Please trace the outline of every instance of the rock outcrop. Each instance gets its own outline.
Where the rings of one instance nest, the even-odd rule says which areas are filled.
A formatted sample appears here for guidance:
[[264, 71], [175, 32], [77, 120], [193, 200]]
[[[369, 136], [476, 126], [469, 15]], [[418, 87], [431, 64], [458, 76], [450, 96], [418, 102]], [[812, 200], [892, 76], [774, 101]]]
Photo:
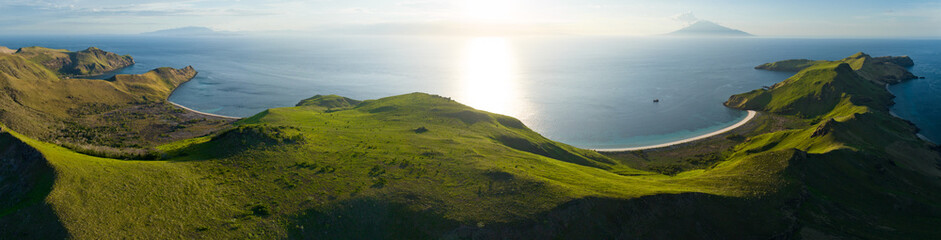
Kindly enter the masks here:
[[886, 62], [893, 63], [900, 66], [905, 67], [910, 67], [914, 66], [914, 61], [908, 56], [886, 56], [882, 57], [877, 57], [872, 59], [876, 62]]

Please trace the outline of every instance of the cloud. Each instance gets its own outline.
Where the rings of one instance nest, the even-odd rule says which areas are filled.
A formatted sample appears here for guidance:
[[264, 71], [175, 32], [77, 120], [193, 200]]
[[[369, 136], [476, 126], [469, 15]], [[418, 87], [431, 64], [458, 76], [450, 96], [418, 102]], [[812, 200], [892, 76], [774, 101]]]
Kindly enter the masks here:
[[275, 13], [250, 6], [239, 6], [234, 4], [222, 5], [205, 0], [177, 0], [167, 1], [147, 0], [119, 1], [115, 2], [110, 0], [87, 2], [76, 0], [36, 0], [32, 1], [12, 0], [0, 0], [0, 9], [8, 9], [15, 8], [39, 14], [54, 14], [61, 17], [70, 16], [106, 16], [110, 15], [127, 16], [241, 16], [270, 15]]
[[348, 14], [369, 14], [374, 12], [369, 9], [356, 7], [352, 7], [354, 8], [348, 8], [340, 10], [341, 13]]
[[423, 10], [434, 10], [451, 9], [456, 8], [455, 4], [451, 2], [433, 1], [424, 0], [422, 1], [411, 1], [399, 2], [395, 4], [396, 6], [414, 9]]
[[692, 12], [685, 12], [687, 13], [683, 13], [672, 16], [671, 19], [685, 23], [689, 24], [697, 21], [701, 20], [695, 16]]
[[501, 24], [471, 23], [440, 21], [435, 22], [424, 22], [420, 23], [410, 22], [389, 23], [346, 25], [336, 26], [335, 28], [318, 31], [322, 34], [357, 35], [398, 35], [405, 36], [409, 35], [416, 36], [424, 35], [429, 36], [443, 35], [458, 36], [515, 36], [538, 35], [552, 35], [567, 34], [571, 31], [570, 27], [563, 24]]

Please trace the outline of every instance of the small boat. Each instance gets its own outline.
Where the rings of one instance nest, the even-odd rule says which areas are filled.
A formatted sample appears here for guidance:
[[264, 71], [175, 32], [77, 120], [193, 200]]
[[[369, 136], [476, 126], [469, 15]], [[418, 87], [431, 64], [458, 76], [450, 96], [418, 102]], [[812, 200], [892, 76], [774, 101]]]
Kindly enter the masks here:
[[654, 103], [658, 103], [661, 101], [658, 99], [654, 99], [653, 101]]

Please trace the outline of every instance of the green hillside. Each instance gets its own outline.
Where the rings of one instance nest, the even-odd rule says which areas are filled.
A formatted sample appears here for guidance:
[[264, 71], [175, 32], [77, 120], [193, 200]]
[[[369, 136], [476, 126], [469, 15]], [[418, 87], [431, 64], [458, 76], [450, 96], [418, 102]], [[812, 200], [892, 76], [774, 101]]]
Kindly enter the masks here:
[[[936, 148], [916, 137], [916, 128], [908, 122], [890, 115], [887, 106], [892, 104], [891, 95], [874, 80], [865, 78], [864, 74], [881, 75], [880, 68], [870, 67], [871, 57], [861, 53], [836, 62], [822, 62], [803, 70], [792, 77], [770, 88], [733, 96], [725, 105], [745, 109], [753, 109], [800, 116], [811, 125], [806, 128], [775, 132], [754, 137], [735, 148], [747, 152], [760, 152], [784, 149], [797, 149], [808, 153], [808, 160], [796, 168], [794, 174], [803, 182], [807, 203], [814, 207], [802, 209], [799, 216], [804, 218], [807, 228], [826, 229], [835, 235], [853, 236], [871, 238], [934, 238], [932, 231], [941, 225], [939, 217], [938, 192], [941, 159]], [[912, 234], [903, 236], [898, 233]]]
[[356, 100], [336, 95], [315, 95], [315, 96], [301, 101], [295, 106], [306, 106], [319, 107], [323, 108], [328, 111], [334, 110], [345, 109], [358, 105], [361, 101]]
[[[0, 239], [46, 238], [105, 239], [131, 238], [390, 239], [566, 238], [571, 239], [813, 239], [829, 237], [927, 239], [938, 238], [941, 225], [941, 154], [916, 136], [914, 126], [887, 113], [892, 98], [881, 86], [863, 77], [847, 62], [821, 62], [770, 88], [730, 97], [729, 106], [766, 112], [733, 135], [719, 136], [698, 143], [667, 149], [602, 154], [549, 140], [512, 117], [476, 110], [445, 97], [419, 93], [362, 101], [331, 95], [307, 98], [294, 107], [270, 109], [217, 129], [206, 128], [210, 135], [150, 141], [159, 160], [126, 160], [89, 156], [44, 140], [13, 117], [1, 119], [0, 152], [6, 161], [0, 178], [0, 230]], [[110, 89], [135, 88], [132, 99], [160, 103], [181, 82], [172, 77], [192, 70], [164, 69], [137, 76], [118, 76], [86, 91], [113, 93]], [[5, 75], [36, 82], [85, 81], [76, 79], [57, 79], [52, 71], [16, 55], [0, 68]], [[55, 116], [65, 107], [20, 109], [25, 119]], [[695, 167], [661, 168], [675, 160], [692, 162]], [[27, 90], [30, 84], [7, 77], [13, 89]], [[101, 124], [129, 121], [123, 118], [94, 118]], [[10, 106], [17, 106], [21, 95], [6, 95]], [[43, 101], [23, 97], [23, 101], [38, 104]], [[151, 118], [164, 116], [162, 112], [152, 112]]]
[[892, 96], [880, 86], [861, 77], [847, 63], [837, 62], [827, 62], [802, 70], [795, 75], [767, 89], [758, 89], [747, 93], [732, 96], [725, 104], [730, 107], [753, 110], [757, 110], [788, 115], [796, 115], [811, 118], [829, 114], [839, 105], [852, 105], [886, 110], [891, 101]]
[[132, 57], [128, 55], [123, 56], [93, 47], [81, 51], [73, 52], [62, 49], [51, 49], [40, 47], [24, 47], [16, 51], [15, 54], [23, 57], [40, 64], [64, 76], [89, 76], [101, 74], [119, 69], [131, 65], [135, 63]]
[[[698, 192], [716, 196], [749, 197], [774, 193], [787, 182], [779, 176], [796, 152], [784, 151], [737, 157], [705, 171], [686, 172], [672, 177], [632, 169], [596, 153], [553, 142], [533, 132], [513, 118], [474, 110], [446, 98], [417, 93], [364, 102], [348, 110], [326, 112], [307, 106], [269, 110], [237, 123], [238, 127], [212, 136], [183, 141], [159, 147], [168, 155], [167, 161], [121, 161], [85, 156], [13, 133], [37, 149], [56, 169], [56, 185], [46, 199], [59, 213], [63, 225], [74, 237], [105, 236], [156, 236], [171, 237], [182, 232], [188, 236], [243, 237], [259, 233], [269, 237], [315, 234], [329, 238], [355, 237], [359, 234], [398, 234], [390, 237], [438, 236], [464, 225], [483, 231], [492, 223], [495, 227], [536, 221], [535, 217], [567, 202], [585, 198], [626, 199], [662, 194]], [[386, 232], [352, 231], [353, 227], [368, 223], [373, 213], [415, 224], [414, 228], [389, 226]], [[131, 222], [126, 230], [114, 228], [131, 219], [148, 220]], [[322, 222], [340, 225], [335, 232], [330, 232]], [[155, 190], [170, 185], [176, 190]], [[94, 188], [85, 187], [85, 182], [94, 182]], [[114, 202], [118, 196], [128, 202]], [[748, 172], [761, 174], [746, 177]], [[343, 207], [361, 205], [353, 209]]]
[[823, 61], [817, 61], [806, 59], [790, 59], [792, 60], [787, 60], [770, 63], [766, 63], [755, 67], [755, 69], [758, 69], [774, 71], [797, 72], [804, 69], [814, 65], [818, 63], [825, 62]]
[[860, 52], [843, 59], [835, 61], [800, 59], [794, 59], [762, 64], [754, 68], [756, 69], [787, 72], [798, 72], [805, 69], [822, 64], [833, 63], [847, 63], [857, 74], [866, 79], [881, 84], [894, 84], [906, 80], [918, 78], [904, 68], [914, 66], [913, 60], [907, 56], [887, 56], [874, 58], [867, 54]]
[[166, 99], [175, 88], [194, 77], [197, 73], [191, 66], [180, 69], [160, 68], [138, 75], [118, 75], [106, 80], [70, 78], [60, 78], [56, 72], [18, 54], [10, 55], [0, 55], [0, 89], [4, 90], [0, 96], [0, 121], [15, 130], [44, 141], [61, 143], [84, 152], [112, 156], [138, 156], [148, 153], [143, 148], [180, 139], [201, 136], [226, 126], [231, 120], [212, 118], [185, 112], [167, 103]]

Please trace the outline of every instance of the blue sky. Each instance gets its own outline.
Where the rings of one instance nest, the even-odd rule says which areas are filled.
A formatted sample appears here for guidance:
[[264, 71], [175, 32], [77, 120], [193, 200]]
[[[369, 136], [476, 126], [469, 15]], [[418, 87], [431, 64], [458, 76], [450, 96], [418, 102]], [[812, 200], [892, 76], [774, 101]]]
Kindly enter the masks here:
[[733, 28], [764, 36], [830, 37], [941, 37], [941, 0], [881, 1], [868, 0], [858, 1], [811, 1], [807, 0], [773, 1], [750, 0], [686, 1], [576, 0], [391, 0], [318, 0], [304, 1], [282, 0], [179, 0], [163, 1], [141, 0], [0, 0], [0, 34], [111, 34], [136, 33], [187, 26], [204, 26], [223, 31], [279, 31], [350, 33], [459, 34], [573, 34], [596, 35], [655, 35], [676, 30], [697, 19], [708, 20]]

